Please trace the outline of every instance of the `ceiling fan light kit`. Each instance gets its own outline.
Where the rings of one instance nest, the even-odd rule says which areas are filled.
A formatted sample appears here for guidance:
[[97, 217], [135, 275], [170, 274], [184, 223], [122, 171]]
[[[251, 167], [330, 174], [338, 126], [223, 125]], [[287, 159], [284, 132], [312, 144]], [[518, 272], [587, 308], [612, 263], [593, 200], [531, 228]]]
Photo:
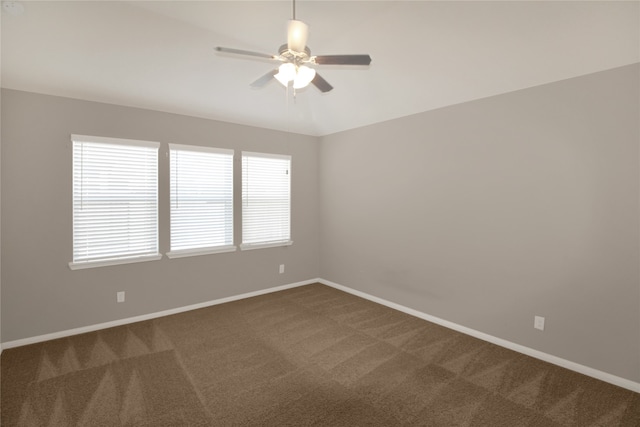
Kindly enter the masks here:
[[274, 76], [283, 86], [287, 87], [292, 81], [294, 89], [304, 88], [309, 85], [316, 75], [315, 69], [302, 65], [297, 67], [292, 63], [285, 63], [279, 66], [278, 71]]
[[293, 88], [296, 89], [303, 88], [309, 85], [313, 80], [316, 74], [315, 69], [303, 65], [298, 68], [296, 76], [293, 81]]
[[283, 62], [278, 68], [269, 72], [252, 83], [251, 86], [255, 88], [261, 88], [274, 78], [287, 88], [292, 83], [294, 89], [300, 89], [312, 84], [322, 92], [328, 92], [334, 88], [309, 65], [361, 65], [368, 66], [371, 62], [371, 58], [368, 54], [352, 55], [337, 55], [311, 56], [310, 50], [306, 44], [308, 37], [308, 24], [295, 19], [295, 0], [293, 0], [293, 19], [288, 21], [287, 36], [287, 44], [280, 46], [278, 56], [232, 48], [216, 47], [218, 52], [251, 56]]
[[285, 86], [287, 86], [289, 82], [293, 80], [296, 76], [296, 72], [295, 65], [291, 63], [285, 63], [280, 65], [278, 69], [278, 73], [273, 76], [279, 81], [279, 82]]

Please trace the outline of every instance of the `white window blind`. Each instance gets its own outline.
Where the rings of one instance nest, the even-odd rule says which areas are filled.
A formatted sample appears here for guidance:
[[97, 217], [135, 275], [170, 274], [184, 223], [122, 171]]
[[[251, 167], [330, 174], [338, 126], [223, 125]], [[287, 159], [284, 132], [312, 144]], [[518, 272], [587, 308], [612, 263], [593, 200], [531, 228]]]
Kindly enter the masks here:
[[77, 135], [72, 135], [73, 149], [73, 262], [69, 264], [72, 269], [157, 259], [161, 257], [158, 246], [158, 153], [159, 143]]
[[242, 152], [242, 242], [241, 249], [251, 249], [264, 247], [290, 245], [290, 198], [291, 156], [244, 152]]
[[171, 251], [166, 255], [174, 257], [233, 251], [233, 188], [233, 150], [228, 150], [182, 145], [170, 144], [170, 193], [171, 215]]

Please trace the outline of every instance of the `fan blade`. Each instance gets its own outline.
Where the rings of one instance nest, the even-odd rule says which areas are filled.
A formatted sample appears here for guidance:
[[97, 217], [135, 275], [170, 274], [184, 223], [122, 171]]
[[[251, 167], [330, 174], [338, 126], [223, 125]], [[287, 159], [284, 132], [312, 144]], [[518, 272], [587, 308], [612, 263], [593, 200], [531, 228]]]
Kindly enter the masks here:
[[278, 69], [275, 69], [270, 71], [249, 85], [252, 87], [255, 88], [260, 88], [267, 84], [279, 71]]
[[301, 21], [295, 20], [289, 20], [288, 25], [287, 37], [287, 41], [288, 49], [297, 52], [304, 52], [306, 44], [308, 37], [308, 25]]
[[317, 73], [316, 72], [315, 76], [311, 82], [314, 85], [323, 93], [331, 91], [334, 88], [328, 82]]
[[241, 55], [251, 56], [275, 60], [279, 58], [278, 56], [263, 53], [244, 50], [231, 48], [221, 47], [215, 47], [216, 51], [224, 53], [236, 54]]
[[371, 57], [367, 54], [362, 55], [331, 55], [315, 56], [312, 61], [319, 65], [369, 65], [371, 62]]

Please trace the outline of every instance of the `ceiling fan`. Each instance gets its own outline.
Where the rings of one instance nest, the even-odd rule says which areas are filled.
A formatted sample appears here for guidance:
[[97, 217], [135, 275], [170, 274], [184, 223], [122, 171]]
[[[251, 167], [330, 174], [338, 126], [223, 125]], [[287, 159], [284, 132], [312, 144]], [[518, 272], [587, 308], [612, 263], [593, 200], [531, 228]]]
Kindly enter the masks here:
[[282, 63], [278, 68], [270, 71], [249, 85], [255, 88], [263, 87], [274, 78], [286, 87], [292, 83], [294, 89], [304, 88], [311, 83], [322, 92], [329, 92], [334, 88], [310, 66], [315, 65], [361, 65], [368, 66], [371, 62], [371, 57], [367, 54], [343, 55], [330, 55], [312, 56], [310, 50], [306, 44], [308, 36], [308, 25], [296, 19], [295, 8], [295, 0], [293, 0], [293, 19], [288, 21], [287, 43], [280, 46], [277, 55], [272, 55], [263, 53], [224, 47], [216, 47], [217, 52], [250, 56], [278, 61]]

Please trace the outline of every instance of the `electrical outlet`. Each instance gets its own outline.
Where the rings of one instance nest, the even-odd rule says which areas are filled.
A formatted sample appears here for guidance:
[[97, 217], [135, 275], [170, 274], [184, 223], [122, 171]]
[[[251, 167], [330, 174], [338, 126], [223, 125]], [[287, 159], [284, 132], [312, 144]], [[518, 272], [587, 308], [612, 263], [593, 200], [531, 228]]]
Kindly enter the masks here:
[[120, 303], [124, 302], [125, 300], [125, 291], [120, 291], [118, 292], [117, 293], [117, 302]]
[[545, 318], [540, 316], [534, 316], [534, 328], [535, 328], [542, 331], [544, 330], [545, 320]]
[[284, 264], [280, 264], [279, 269], [279, 273], [282, 274], [283, 274], [285, 270], [285, 266]]

